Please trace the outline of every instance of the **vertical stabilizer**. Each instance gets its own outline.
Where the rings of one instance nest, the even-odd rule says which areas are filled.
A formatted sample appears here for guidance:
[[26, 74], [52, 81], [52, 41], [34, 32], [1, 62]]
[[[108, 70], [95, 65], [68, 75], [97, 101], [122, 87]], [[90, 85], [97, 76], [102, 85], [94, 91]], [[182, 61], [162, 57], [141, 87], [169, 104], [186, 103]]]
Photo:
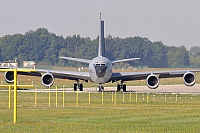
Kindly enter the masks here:
[[99, 45], [98, 56], [100, 57], [101, 56], [105, 56], [105, 44], [104, 31], [104, 21], [101, 20], [101, 12], [100, 15], [100, 28], [99, 41]]

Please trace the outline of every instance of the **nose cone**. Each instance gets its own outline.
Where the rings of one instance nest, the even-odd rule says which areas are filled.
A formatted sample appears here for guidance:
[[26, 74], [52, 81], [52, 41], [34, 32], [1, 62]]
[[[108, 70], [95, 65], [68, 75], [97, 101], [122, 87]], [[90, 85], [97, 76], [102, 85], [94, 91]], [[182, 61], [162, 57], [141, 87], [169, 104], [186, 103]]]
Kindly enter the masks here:
[[100, 78], [104, 77], [107, 67], [108, 66], [96, 66], [93, 68], [95, 68], [97, 76]]

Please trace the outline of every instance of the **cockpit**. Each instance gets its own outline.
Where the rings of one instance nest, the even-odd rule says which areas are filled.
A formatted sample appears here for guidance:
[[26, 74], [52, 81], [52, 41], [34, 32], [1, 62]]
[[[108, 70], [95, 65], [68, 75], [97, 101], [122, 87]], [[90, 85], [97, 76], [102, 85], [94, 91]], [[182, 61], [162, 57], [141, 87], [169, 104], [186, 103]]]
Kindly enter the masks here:
[[106, 63], [104, 61], [103, 63], [95, 62], [96, 63], [92, 65], [95, 66], [106, 66]]
[[109, 60], [105, 57], [97, 57], [95, 58], [90, 62], [89, 67], [89, 71], [90, 69], [89, 73], [92, 81], [98, 83], [105, 83], [109, 81], [111, 76], [112, 76], [112, 64], [110, 60]]
[[101, 78], [102, 77], [104, 76], [106, 71], [107, 67], [105, 62], [99, 63], [101, 62], [95, 62], [93, 65], [96, 71], [97, 76]]

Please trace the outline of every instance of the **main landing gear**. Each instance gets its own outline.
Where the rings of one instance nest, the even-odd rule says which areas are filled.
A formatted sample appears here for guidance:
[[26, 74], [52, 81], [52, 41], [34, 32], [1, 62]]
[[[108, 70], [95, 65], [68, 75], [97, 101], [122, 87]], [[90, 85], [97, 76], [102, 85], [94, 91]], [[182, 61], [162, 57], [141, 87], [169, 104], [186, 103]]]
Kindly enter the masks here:
[[126, 84], [120, 85], [119, 83], [117, 86], [117, 91], [123, 90], [123, 92], [126, 92]]
[[83, 84], [74, 84], [74, 91], [77, 91], [79, 89], [81, 91], [83, 91]]
[[81, 91], [83, 91], [83, 84], [79, 82], [81, 81], [79, 80], [76, 81], [78, 82], [74, 84], [74, 91], [77, 91], [79, 89]]
[[125, 83], [124, 85], [122, 80], [120, 85], [119, 82], [117, 86], [117, 91], [120, 91], [123, 90], [121, 91], [126, 92], [126, 85]]

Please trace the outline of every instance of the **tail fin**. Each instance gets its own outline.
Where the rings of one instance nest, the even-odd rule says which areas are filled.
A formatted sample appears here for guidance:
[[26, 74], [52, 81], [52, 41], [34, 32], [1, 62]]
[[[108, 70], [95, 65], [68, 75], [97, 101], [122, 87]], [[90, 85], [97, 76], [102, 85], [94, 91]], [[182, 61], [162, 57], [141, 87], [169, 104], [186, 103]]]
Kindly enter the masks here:
[[101, 20], [101, 12], [100, 15], [100, 28], [99, 41], [98, 57], [106, 56], [105, 55], [105, 44], [104, 31], [104, 21]]

